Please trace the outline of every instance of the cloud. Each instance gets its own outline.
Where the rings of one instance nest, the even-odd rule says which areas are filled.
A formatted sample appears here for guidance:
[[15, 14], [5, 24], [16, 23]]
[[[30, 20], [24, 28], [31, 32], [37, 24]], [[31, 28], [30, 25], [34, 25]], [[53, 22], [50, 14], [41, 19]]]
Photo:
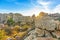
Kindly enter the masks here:
[[42, 11], [45, 12], [49, 12], [49, 10], [42, 9], [37, 7], [35, 7], [28, 10], [22, 11], [20, 12], [27, 16], [30, 15], [31, 17], [34, 13], [36, 16]]
[[[50, 12], [49, 6], [50, 2], [43, 2], [43, 1], [40, 1], [40, 2], [39, 1], [36, 1], [37, 3], [41, 5], [36, 5], [33, 3], [33, 1], [31, 1], [31, 4], [35, 6], [33, 8], [31, 8], [28, 10], [21, 11], [22, 14], [24, 14], [24, 15], [29, 15], [32, 16], [34, 14], [37, 16], [42, 10], [43, 12]], [[41, 6], [42, 5], [42, 6]]]
[[[44, 0], [34, 0], [35, 1], [31, 0], [31, 3], [33, 7], [22, 11], [21, 10], [13, 11], [12, 12], [18, 12], [18, 13], [21, 13], [25, 15], [30, 15], [30, 16], [34, 14], [36, 15], [38, 15], [40, 11], [41, 12], [42, 10], [43, 12], [47, 12], [47, 13], [60, 13], [60, 4], [56, 5], [54, 8], [50, 9], [51, 5], [53, 5], [54, 2], [52, 0], [51, 1], [44, 1]], [[19, 2], [15, 2], [16, 0], [6, 0], [10, 2], [11, 1], [11, 2], [14, 1], [17, 5], [20, 5], [20, 3]], [[11, 10], [1, 10], [1, 12], [10, 12]], [[22, 4], [21, 4], [22, 5]]]
[[[60, 13], [60, 4], [56, 5], [54, 8], [50, 9], [49, 7], [52, 7], [50, 6], [54, 4], [54, 1], [50, 1], [52, 0], [48, 1], [38, 0], [36, 0], [37, 4], [41, 4], [40, 5], [36, 5], [32, 2], [31, 2], [35, 7], [36, 10], [37, 7], [37, 10], [33, 11], [36, 15], [40, 12], [42, 11], [45, 12], [50, 13], [48, 14], [55, 13]], [[34, 9], [33, 9], [32, 9], [29, 11], [34, 10]]]
[[5, 9], [0, 9], [0, 13], [6, 13], [10, 11]]
[[1, 9], [0, 8], [0, 13], [11, 13], [9, 12], [18, 13], [22, 11], [14, 10], [13, 12], [13, 10]]
[[[41, 0], [36, 0], [37, 4], [36, 6], [35, 3], [34, 4], [32, 0], [31, 3], [31, 4], [35, 6], [29, 10], [28, 10], [24, 13], [27, 13], [28, 16], [29, 13], [32, 14], [30, 13], [38, 15], [41, 11], [50, 13], [50, 11], [49, 7], [51, 3], [50, 1], [46, 2]], [[39, 4], [41, 5], [38, 5]]]
[[[36, 13], [38, 13], [38, 8], [34, 7], [35, 8], [32, 8], [28, 10], [23, 11], [22, 13], [25, 15], [30, 15], [30, 16]], [[37, 10], [37, 11], [36, 12], [36, 10]]]
[[42, 6], [45, 10], [49, 10], [49, 7], [52, 2], [48, 1], [48, 2], [41, 0], [37, 0], [38, 4], [42, 5]]
[[52, 2], [48, 2], [37, 0], [38, 3], [44, 6], [48, 5]]
[[53, 9], [53, 13], [60, 13], [60, 4], [59, 4]]

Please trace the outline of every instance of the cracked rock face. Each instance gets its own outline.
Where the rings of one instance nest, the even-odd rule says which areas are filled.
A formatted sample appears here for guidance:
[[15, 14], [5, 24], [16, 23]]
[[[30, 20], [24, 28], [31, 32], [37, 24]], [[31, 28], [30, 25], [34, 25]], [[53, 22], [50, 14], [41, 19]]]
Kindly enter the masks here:
[[[59, 32], [56, 32], [57, 25], [55, 21], [50, 17], [49, 16], [45, 16], [41, 18], [35, 20], [35, 29], [30, 31], [28, 34], [31, 34], [24, 39], [25, 40], [58, 40], [59, 37], [60, 39], [60, 32], [59, 34], [60, 30]], [[59, 29], [59, 28], [58, 27], [58, 29]]]
[[44, 30], [38, 29], [40, 28], [35, 28], [36, 37], [37, 36], [43, 36], [44, 34]]
[[60, 31], [57, 31], [53, 32], [53, 36], [54, 35], [57, 37], [55, 38], [60, 38]]
[[35, 30], [30, 31], [28, 34], [31, 34], [29, 36], [24, 39], [25, 40], [34, 40], [32, 39], [36, 38]]
[[56, 26], [56, 24], [54, 20], [50, 17], [48, 16], [46, 16], [39, 19], [36, 19], [35, 24], [35, 26], [41, 28], [42, 29], [51, 30], [55, 30]]
[[[57, 38], [53, 38], [51, 34], [47, 31], [43, 30], [41, 30], [37, 28], [36, 30], [35, 28], [36, 31], [33, 30], [31, 31], [29, 36], [24, 39], [25, 40], [59, 40]], [[40, 30], [40, 31], [39, 32], [39, 30]], [[41, 33], [41, 34], [40, 35], [40, 33]], [[45, 36], [44, 37], [44, 35], [45, 35]]]

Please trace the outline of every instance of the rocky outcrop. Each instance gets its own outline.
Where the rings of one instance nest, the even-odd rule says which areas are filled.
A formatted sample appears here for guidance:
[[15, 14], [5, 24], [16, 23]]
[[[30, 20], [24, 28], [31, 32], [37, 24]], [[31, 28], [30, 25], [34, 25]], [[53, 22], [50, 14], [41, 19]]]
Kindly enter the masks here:
[[[60, 23], [59, 22], [54, 20], [55, 19], [51, 19], [53, 18], [48, 16], [48, 15], [43, 15], [41, 19], [40, 15], [37, 19], [36, 17], [35, 24], [35, 29], [32, 30], [28, 32], [29, 35], [23, 40], [60, 40]], [[43, 14], [44, 14], [44, 13], [43, 12]]]
[[58, 38], [58, 36], [55, 35], [57, 34], [52, 34], [56, 32], [51, 32], [47, 30], [36, 28], [34, 28], [36, 29], [31, 31], [27, 34], [31, 34], [27, 36], [24, 40], [58, 40], [57, 36]]
[[44, 17], [37, 19], [36, 18], [35, 25], [35, 26], [40, 28], [53, 31], [54, 29], [55, 31], [56, 25], [56, 24], [54, 20], [50, 17], [48, 16], [44, 16]]
[[53, 32], [53, 36], [54, 35], [57, 37], [55, 38], [60, 38], [60, 31], [57, 31]]

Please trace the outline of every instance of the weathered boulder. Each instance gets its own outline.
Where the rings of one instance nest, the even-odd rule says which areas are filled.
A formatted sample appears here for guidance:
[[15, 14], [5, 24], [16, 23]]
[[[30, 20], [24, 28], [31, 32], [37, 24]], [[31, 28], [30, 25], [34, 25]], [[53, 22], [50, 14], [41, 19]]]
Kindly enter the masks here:
[[35, 26], [41, 28], [42, 29], [51, 30], [51, 31], [55, 30], [56, 26], [57, 26], [55, 22], [52, 18], [48, 16], [44, 16], [44, 17], [36, 19], [35, 24]]
[[31, 34], [24, 39], [25, 40], [35, 40], [35, 38], [40, 37], [52, 37], [50, 33], [48, 31], [37, 28], [34, 28], [36, 29], [31, 31], [27, 34]]
[[51, 33], [45, 30], [44, 31], [45, 37], [52, 37], [52, 35], [50, 34]]
[[11, 38], [7, 38], [7, 40], [14, 40]]
[[31, 34], [27, 36], [24, 40], [32, 40], [37, 37], [36, 36], [35, 30], [30, 31], [28, 34]]
[[17, 40], [21, 40], [20, 36], [16, 36], [15, 39]]
[[60, 21], [56, 20], [58, 21], [55, 21], [56, 25], [57, 25], [56, 30], [60, 30]]
[[37, 28], [35, 28], [35, 30], [36, 36], [41, 37], [52, 37], [50, 33], [49, 31], [48, 33], [48, 31]]
[[40, 28], [35, 28], [35, 30], [36, 36], [40, 36], [40, 37], [44, 35], [44, 30], [38, 29]]
[[60, 31], [57, 31], [53, 32], [53, 36], [54, 35], [57, 37], [55, 38], [60, 38]]
[[35, 29], [31, 30], [28, 34], [30, 35], [28, 36], [23, 40], [58, 40], [59, 37], [60, 39], [60, 33], [56, 30], [59, 29], [60, 29], [59, 22], [57, 22], [51, 17], [46, 14], [42, 13], [44, 14], [40, 13], [42, 14], [37, 18], [36, 17], [35, 24]]

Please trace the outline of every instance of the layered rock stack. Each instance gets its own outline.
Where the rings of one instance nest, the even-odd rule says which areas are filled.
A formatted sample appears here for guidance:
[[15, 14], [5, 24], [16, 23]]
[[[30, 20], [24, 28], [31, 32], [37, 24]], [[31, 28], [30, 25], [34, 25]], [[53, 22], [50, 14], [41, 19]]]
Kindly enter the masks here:
[[[43, 13], [45, 12], [41, 12], [40, 16], [37, 17], [35, 21], [35, 29], [34, 29], [30, 31], [29, 32], [28, 34], [30, 35], [28, 36], [23, 40], [60, 40], [60, 25], [59, 21], [54, 21], [56, 20], [52, 19], [52, 17], [48, 16], [48, 14]], [[41, 17], [41, 15], [42, 15], [42, 16]]]

